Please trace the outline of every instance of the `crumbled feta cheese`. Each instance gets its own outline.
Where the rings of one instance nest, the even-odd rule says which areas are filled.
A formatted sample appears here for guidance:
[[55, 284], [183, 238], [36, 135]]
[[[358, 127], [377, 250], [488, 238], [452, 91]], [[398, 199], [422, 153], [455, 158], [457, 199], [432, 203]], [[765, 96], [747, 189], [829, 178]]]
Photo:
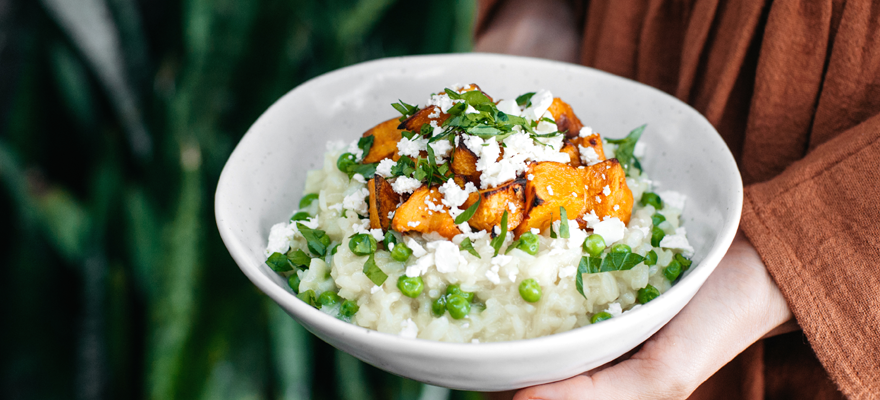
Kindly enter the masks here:
[[543, 118], [547, 118], [551, 120], [553, 115], [546, 111], [543, 117], [538, 123], [535, 130], [538, 134], [544, 134], [553, 133], [558, 131], [558, 126], [554, 121], [553, 123], [545, 121]]
[[509, 100], [505, 99], [500, 101], [497, 105], [498, 110], [506, 114], [510, 115], [521, 116], [522, 111], [518, 104], [517, 104], [515, 100]]
[[659, 242], [659, 247], [673, 249], [677, 249], [682, 251], [683, 255], [689, 257], [693, 255], [694, 251], [693, 247], [689, 243], [686, 237], [686, 231], [685, 227], [678, 227], [676, 230], [674, 235], [667, 235]]
[[441, 241], [436, 245], [435, 256], [435, 262], [437, 271], [443, 273], [453, 273], [458, 271], [460, 250], [456, 245], [448, 241]]
[[388, 219], [393, 219], [394, 215], [395, 215], [395, 211], [389, 211], [387, 215]]
[[347, 152], [352, 154], [355, 158], [355, 161], [360, 161], [364, 158], [363, 150], [358, 147], [358, 140], [355, 140], [349, 144], [347, 150]]
[[536, 235], [538, 235], [540, 234], [540, 230], [537, 228], [532, 228], [531, 227], [530, 232]]
[[445, 113], [453, 106], [457, 103], [463, 102], [465, 100], [454, 100], [450, 98], [447, 94], [443, 93], [444, 94], [433, 94], [427, 102], [426, 106], [435, 106], [439, 107], [442, 112]]
[[434, 107], [433, 106], [432, 111], [428, 116], [428, 118], [432, 119], [436, 119], [440, 117], [440, 110], [438, 107]]
[[273, 225], [270, 231], [268, 243], [266, 250], [266, 257], [274, 253], [287, 253], [296, 231], [293, 223], [282, 222]]
[[406, 243], [408, 247], [413, 251], [412, 255], [418, 258], [425, 256], [427, 252], [418, 242], [411, 238], [409, 238]]
[[409, 338], [413, 339], [417, 338], [418, 333], [418, 329], [417, 325], [413, 322], [411, 318], [409, 318], [405, 321], [401, 321], [401, 330], [398, 335], [405, 338]]
[[447, 140], [440, 140], [433, 143], [429, 144], [434, 152], [435, 160], [437, 164], [444, 164], [449, 157], [453, 149], [452, 144]]
[[581, 128], [579, 132], [579, 137], [587, 137], [593, 134], [593, 132], [592, 128], [588, 126], [585, 126]]
[[382, 287], [375, 285], [370, 289], [371, 294], [374, 294], [382, 290]]
[[554, 194], [551, 184], [546, 187], [546, 189], [549, 194], [549, 195], [553, 196]]
[[620, 208], [620, 206], [618, 205], [614, 205], [613, 208], [614, 211], [618, 211]]
[[499, 284], [500, 282], [500, 277], [497, 271], [498, 267], [496, 266], [492, 268], [494, 269], [487, 270], [485, 274], [486, 278], [491, 282], [495, 284]]
[[598, 195], [594, 197], [596, 198], [595, 199], [597, 203], [601, 203], [602, 201], [602, 200]]
[[528, 174], [527, 178], [530, 182], [531, 181], [534, 179], [534, 175], [532, 174]]
[[571, 193], [572, 197], [576, 197], [574, 198], [578, 197], [578, 196], [576, 192], [573, 192]]
[[476, 114], [480, 112], [476, 110], [476, 109], [469, 105], [465, 111], [465, 114]]
[[516, 208], [517, 210], [516, 204], [512, 202], [508, 202], [507, 204], [508, 210], [509, 210], [511, 214], [516, 213]]
[[581, 145], [578, 145], [579, 152], [582, 163], [589, 166], [597, 164], [601, 161], [598, 154], [593, 147], [585, 147]]
[[[440, 212], [444, 211], [444, 207], [440, 204], [436, 204], [432, 202], [432, 196], [426, 196], [424, 200], [424, 202], [426, 206], [429, 211], [429, 215], [433, 214], [430, 212]], [[431, 193], [433, 193], [433, 189], [432, 188]]]
[[463, 212], [465, 212], [459, 208], [469, 199], [469, 194], [478, 191], [472, 182], [466, 182], [464, 189], [460, 188], [453, 179], [450, 179], [438, 188], [440, 192], [444, 196], [441, 202], [448, 207], [450, 216], [455, 218]]
[[368, 212], [368, 206], [364, 199], [369, 195], [369, 190], [366, 188], [361, 188], [361, 189], [350, 194], [344, 198], [342, 203], [344, 208], [351, 210], [361, 215], [366, 215]]
[[610, 186], [609, 185], [605, 185], [602, 192], [603, 194], [603, 195], [607, 196], [611, 194]]
[[657, 194], [661, 197], [661, 198], [665, 206], [669, 206], [676, 209], [680, 210], [684, 210], [685, 205], [687, 197], [679, 192], [673, 191], [664, 191]]
[[[305, 220], [297, 222], [308, 228], [313, 229], [317, 229], [319, 224], [318, 217], [319, 216], [314, 216], [316, 217], [310, 217]], [[298, 234], [298, 229], [297, 232]]]
[[371, 228], [370, 233], [377, 241], [383, 241], [385, 237], [384, 233], [382, 229], [372, 229]]
[[425, 151], [428, 141], [429, 140], [424, 138], [408, 139], [404, 136], [397, 144], [398, 154], [402, 156], [407, 156], [415, 158], [418, 158], [421, 151]]
[[405, 176], [401, 176], [397, 178], [392, 183], [392, 188], [395, 192], [399, 194], [412, 193], [423, 184], [417, 179]]
[[585, 214], [581, 217], [587, 224], [588, 227], [592, 228], [592, 226], [600, 221], [594, 210], [590, 210], [590, 212]]
[[522, 116], [535, 121], [539, 120], [549, 108], [553, 101], [553, 96], [550, 91], [541, 89], [530, 98], [531, 106], [527, 108], [523, 111]]
[[591, 227], [588, 222], [588, 227], [593, 228], [593, 234], [599, 234], [604, 240], [608, 246], [624, 238], [625, 226], [621, 220], [615, 217], [611, 218], [606, 217], [604, 221], [593, 223]]
[[409, 277], [416, 277], [422, 275], [427, 272], [430, 267], [435, 264], [435, 253], [428, 253], [423, 256], [418, 258], [415, 264], [407, 267], [405, 273]]
[[379, 175], [387, 178], [392, 176], [392, 168], [396, 166], [396, 162], [389, 158], [387, 158], [380, 161], [376, 169], [376, 173]]
[[352, 176], [352, 180], [364, 184], [366, 183], [366, 180], [364, 176], [358, 173], [356, 173]]
[[514, 270], [508, 273], [508, 279], [512, 282], [516, 282], [517, 274], [518, 271]]
[[414, 228], [418, 226], [422, 222], [418, 221], [410, 221], [406, 224], [410, 227], [412, 227]]
[[620, 304], [621, 303], [616, 302], [608, 304], [608, 308], [604, 311], [610, 314], [614, 317], [616, 317], [622, 314], [622, 308]]

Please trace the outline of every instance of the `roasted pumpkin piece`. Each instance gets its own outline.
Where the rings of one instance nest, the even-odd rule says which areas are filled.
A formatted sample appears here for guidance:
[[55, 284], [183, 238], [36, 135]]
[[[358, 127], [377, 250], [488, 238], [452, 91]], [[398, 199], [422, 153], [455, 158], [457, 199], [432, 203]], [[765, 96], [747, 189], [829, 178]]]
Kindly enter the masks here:
[[569, 155], [570, 159], [569, 165], [576, 168], [580, 166], [581, 164], [580, 154], [577, 146], [567, 139], [563, 141], [563, 146], [560, 151]]
[[616, 217], [626, 224], [630, 220], [633, 204], [633, 195], [626, 182], [625, 171], [620, 164], [617, 159], [610, 159], [578, 170], [581, 174], [584, 183], [586, 187], [586, 205], [585, 214], [592, 210], [601, 219], [608, 217]]
[[364, 158], [363, 163], [375, 163], [387, 158], [392, 158], [397, 152], [397, 144], [401, 138], [401, 130], [397, 128], [399, 121], [395, 118], [379, 124], [367, 131], [363, 133], [362, 137], [373, 136], [374, 140], [369, 152]]
[[418, 189], [402, 204], [397, 209], [391, 224], [393, 230], [403, 233], [412, 231], [424, 233], [435, 232], [448, 239], [452, 239], [456, 235], [461, 233], [448, 212], [448, 208], [441, 202], [443, 196], [436, 187], [429, 188], [424, 185]]
[[481, 201], [474, 214], [467, 222], [474, 230], [485, 230], [490, 232], [494, 235], [494, 226], [500, 226], [504, 212], [508, 211], [508, 230], [512, 231], [523, 221], [525, 212], [525, 179], [520, 178], [509, 182], [501, 186], [472, 193], [461, 208], [465, 210], [471, 206], [481, 197]]
[[453, 151], [453, 160], [451, 164], [451, 169], [454, 174], [461, 176], [471, 182], [478, 185], [480, 180], [481, 172], [476, 170], [476, 164], [478, 160], [478, 156], [469, 150], [462, 139]]
[[[567, 140], [579, 150], [579, 158], [581, 154], [586, 155], [587, 161], [592, 160], [592, 162], [602, 161], [606, 160], [601, 138], [597, 132], [593, 134], [585, 137], [575, 137]], [[591, 153], [590, 150], [586, 150], [587, 153], [580, 152], [580, 147], [587, 149], [593, 149]], [[580, 161], [583, 165], [583, 160]]]
[[556, 122], [557, 128], [560, 132], [565, 132], [568, 138], [577, 137], [583, 125], [574, 112], [570, 105], [564, 102], [559, 98], [555, 98], [548, 109]]
[[369, 212], [371, 229], [383, 229], [384, 232], [389, 228], [391, 219], [388, 214], [395, 210], [401, 199], [399, 194], [394, 191], [391, 184], [384, 178], [377, 174], [374, 178], [368, 181], [367, 186], [369, 190]]
[[548, 228], [554, 220], [560, 220], [560, 207], [564, 207], [569, 219], [573, 219], [583, 213], [585, 209], [584, 196], [585, 190], [581, 174], [578, 169], [562, 163], [552, 162], [538, 162], [530, 165], [525, 174], [528, 178], [525, 186], [526, 216], [523, 221], [514, 231], [517, 237], [533, 228], [541, 230]]
[[[449, 118], [449, 114], [442, 113], [438, 107], [431, 105], [420, 110], [399, 124], [397, 128], [403, 130], [419, 133], [423, 125], [432, 123], [430, 122], [435, 120], [439, 127], [445, 120]], [[431, 118], [432, 114], [436, 117]]]

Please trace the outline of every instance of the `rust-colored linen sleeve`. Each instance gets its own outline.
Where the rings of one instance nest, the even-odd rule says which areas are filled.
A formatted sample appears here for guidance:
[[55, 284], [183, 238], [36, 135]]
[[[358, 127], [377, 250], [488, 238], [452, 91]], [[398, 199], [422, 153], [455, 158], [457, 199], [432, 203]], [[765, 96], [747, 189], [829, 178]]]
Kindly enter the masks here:
[[[851, 398], [877, 398], [880, 394], [880, 280], [880, 30], [880, 7], [868, 0], [689, 0], [572, 1], [572, 10], [583, 21], [579, 62], [657, 87], [692, 105], [712, 122], [734, 153], [747, 186], [741, 226], [759, 253], [787, 301], [820, 363], [842, 393]], [[477, 41], [482, 33], [493, 29], [493, 14], [511, 0], [482, 0], [476, 29]], [[767, 377], [766, 397], [772, 398], [770, 383], [779, 379]], [[762, 362], [751, 353], [752, 364]]]

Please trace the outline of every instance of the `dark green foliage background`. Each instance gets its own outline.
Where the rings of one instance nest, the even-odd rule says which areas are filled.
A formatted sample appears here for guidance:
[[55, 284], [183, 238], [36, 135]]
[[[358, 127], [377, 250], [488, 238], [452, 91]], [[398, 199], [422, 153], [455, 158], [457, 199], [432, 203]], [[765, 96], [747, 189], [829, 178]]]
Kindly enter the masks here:
[[216, 231], [212, 205], [216, 182], [226, 158], [249, 125], [277, 98], [304, 80], [346, 65], [383, 56], [469, 51], [474, 8], [473, 0], [292, 0], [0, 0], [0, 240], [0, 369], [0, 399], [341, 399], [482, 398], [478, 394], [446, 391], [384, 373], [330, 347], [303, 330], [248, 281], [231, 260]]

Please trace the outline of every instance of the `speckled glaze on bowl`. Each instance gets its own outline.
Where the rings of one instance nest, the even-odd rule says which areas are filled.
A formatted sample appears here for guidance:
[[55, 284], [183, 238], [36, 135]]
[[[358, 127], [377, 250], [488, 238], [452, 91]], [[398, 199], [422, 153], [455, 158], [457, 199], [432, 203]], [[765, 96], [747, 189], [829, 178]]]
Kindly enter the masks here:
[[[627, 352], [651, 336], [681, 310], [702, 285], [727, 250], [738, 228], [743, 196], [741, 179], [731, 153], [710, 123], [686, 104], [656, 89], [586, 67], [530, 58], [484, 54], [460, 54], [391, 58], [359, 64], [322, 75], [293, 89], [269, 108], [245, 134], [222, 171], [215, 197], [216, 220], [222, 239], [245, 275], [303, 326], [328, 343], [384, 370], [429, 384], [464, 390], [494, 391], [512, 389], [564, 379], [599, 366]], [[603, 323], [537, 339], [495, 343], [461, 344], [403, 338], [362, 328], [334, 319], [300, 301], [289, 291], [286, 281], [265, 265], [263, 253], [271, 225], [288, 218], [302, 194], [307, 171], [321, 166], [326, 141], [333, 139], [351, 141], [373, 125], [396, 115], [390, 104], [399, 100], [423, 105], [428, 95], [454, 83], [476, 83], [494, 98], [511, 98], [523, 92], [547, 89], [570, 104], [584, 123], [607, 137], [621, 137], [643, 123], [649, 124], [641, 140], [649, 146], [642, 166], [663, 190], [676, 190], [689, 196], [682, 220], [695, 251], [694, 266], [670, 290], [648, 304]]]

